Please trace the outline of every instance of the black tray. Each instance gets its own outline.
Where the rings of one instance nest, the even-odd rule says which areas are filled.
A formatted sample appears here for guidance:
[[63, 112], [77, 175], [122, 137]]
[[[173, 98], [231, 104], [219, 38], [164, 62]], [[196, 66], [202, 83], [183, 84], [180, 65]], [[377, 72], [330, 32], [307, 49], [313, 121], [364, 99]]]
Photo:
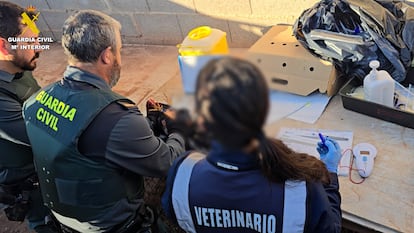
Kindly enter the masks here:
[[370, 116], [380, 119], [398, 124], [405, 127], [414, 128], [414, 114], [394, 108], [391, 108], [387, 106], [367, 101], [353, 97], [346, 93], [352, 93], [355, 88], [361, 86], [362, 82], [356, 78], [352, 78], [340, 89], [339, 93], [342, 99], [343, 107], [350, 110]]

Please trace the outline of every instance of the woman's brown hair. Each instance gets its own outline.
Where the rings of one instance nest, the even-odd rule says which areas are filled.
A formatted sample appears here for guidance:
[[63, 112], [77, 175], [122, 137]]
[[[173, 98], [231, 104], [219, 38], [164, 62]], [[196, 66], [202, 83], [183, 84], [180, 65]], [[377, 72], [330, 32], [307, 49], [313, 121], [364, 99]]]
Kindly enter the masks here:
[[199, 73], [196, 88], [196, 110], [204, 120], [205, 128], [209, 130], [215, 140], [227, 147], [240, 149], [255, 145], [261, 170], [270, 181], [277, 182], [282, 182], [289, 179], [298, 180], [329, 182], [329, 174], [323, 162], [312, 156], [296, 152], [289, 148], [280, 140], [266, 137], [262, 130], [269, 108], [269, 96], [268, 87], [262, 74], [257, 67], [248, 61], [232, 57], [225, 57], [210, 61]]

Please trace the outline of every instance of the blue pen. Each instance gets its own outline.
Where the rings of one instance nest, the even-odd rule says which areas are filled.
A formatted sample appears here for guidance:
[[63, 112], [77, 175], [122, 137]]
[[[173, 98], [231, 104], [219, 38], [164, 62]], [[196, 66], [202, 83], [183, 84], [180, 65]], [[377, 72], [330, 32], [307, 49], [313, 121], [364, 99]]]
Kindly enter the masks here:
[[323, 150], [327, 152], [324, 153], [327, 153], [329, 149], [326, 144], [325, 141], [326, 143], [326, 137], [324, 136], [320, 133], [318, 133], [319, 137], [321, 140], [323, 146], [322, 147]]
[[319, 137], [321, 140], [323, 145], [326, 146], [325, 142], [326, 140], [326, 138], [320, 133], [318, 133]]

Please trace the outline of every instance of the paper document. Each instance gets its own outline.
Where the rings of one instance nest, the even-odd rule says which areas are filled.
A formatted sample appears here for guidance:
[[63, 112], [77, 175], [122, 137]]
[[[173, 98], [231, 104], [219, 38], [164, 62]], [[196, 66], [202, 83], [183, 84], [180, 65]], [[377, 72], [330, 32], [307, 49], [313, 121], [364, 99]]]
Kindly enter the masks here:
[[338, 175], [348, 176], [348, 173], [352, 154], [353, 132], [351, 131], [326, 130], [324, 129], [309, 129], [287, 128], [281, 128], [277, 136], [277, 138], [281, 140], [290, 148], [298, 152], [305, 153], [319, 158], [319, 154], [316, 149], [317, 144], [320, 140], [318, 133], [322, 133], [325, 137], [329, 137], [335, 140], [340, 145], [341, 149], [342, 157], [338, 169]]
[[308, 96], [302, 96], [294, 94], [278, 91], [270, 91], [270, 108], [268, 116], [266, 123], [269, 124], [276, 121], [284, 118], [288, 118], [313, 124], [317, 121], [322, 114], [324, 110], [329, 102], [330, 98], [326, 94], [316, 93], [311, 94]]
[[[308, 96], [301, 96], [289, 93], [277, 91], [271, 91], [269, 97], [270, 106], [269, 112], [267, 117], [266, 124], [270, 124], [274, 122], [283, 118], [289, 118], [301, 121], [312, 124], [316, 122], [322, 114], [328, 103], [330, 99], [327, 95], [318, 93], [314, 93]], [[186, 94], [181, 96], [175, 97], [172, 102], [173, 107], [178, 108], [184, 108], [188, 109], [192, 113], [194, 113], [194, 109], [195, 103], [193, 94]]]

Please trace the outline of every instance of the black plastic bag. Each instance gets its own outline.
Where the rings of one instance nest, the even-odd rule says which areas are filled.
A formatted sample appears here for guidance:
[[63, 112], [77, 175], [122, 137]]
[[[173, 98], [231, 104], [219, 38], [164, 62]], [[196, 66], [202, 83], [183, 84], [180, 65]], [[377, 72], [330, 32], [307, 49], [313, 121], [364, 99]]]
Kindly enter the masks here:
[[293, 31], [297, 39], [313, 54], [325, 60], [333, 62], [336, 68], [348, 78], [356, 77], [362, 79], [370, 71], [369, 62], [373, 60], [380, 60], [380, 69], [387, 70], [398, 83], [405, 79], [407, 70], [411, 65], [413, 56], [414, 36], [414, 4], [410, 2], [400, 1], [358, 0], [323, 0], [303, 12], [301, 16], [296, 20]]

